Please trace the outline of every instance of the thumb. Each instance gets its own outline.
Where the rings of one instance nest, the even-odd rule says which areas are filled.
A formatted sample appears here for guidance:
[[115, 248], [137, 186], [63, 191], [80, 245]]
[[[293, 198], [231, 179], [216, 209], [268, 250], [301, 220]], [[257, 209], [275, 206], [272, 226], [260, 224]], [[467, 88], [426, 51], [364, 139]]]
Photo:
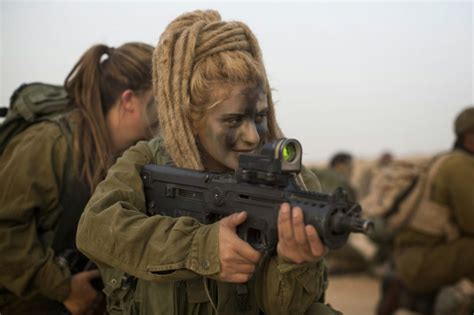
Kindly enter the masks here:
[[97, 269], [93, 270], [87, 271], [84, 272], [84, 276], [88, 279], [92, 279], [100, 277], [100, 271]]
[[227, 226], [234, 229], [245, 221], [247, 217], [247, 214], [244, 210], [243, 212], [235, 213], [234, 213], [231, 215], [224, 219]]

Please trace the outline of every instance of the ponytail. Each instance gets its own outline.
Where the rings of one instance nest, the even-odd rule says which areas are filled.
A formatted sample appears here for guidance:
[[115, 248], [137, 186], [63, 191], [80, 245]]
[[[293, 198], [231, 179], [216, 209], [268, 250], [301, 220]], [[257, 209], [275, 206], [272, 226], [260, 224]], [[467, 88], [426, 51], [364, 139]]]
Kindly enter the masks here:
[[79, 109], [80, 115], [77, 127], [78, 135], [75, 140], [74, 147], [75, 160], [79, 162], [79, 172], [92, 191], [99, 181], [104, 178], [107, 170], [114, 161], [112, 143], [107, 126], [106, 117], [109, 110], [113, 107], [123, 91], [131, 89], [138, 93], [151, 89], [151, 60], [153, 48], [148, 45], [140, 43], [127, 43], [115, 49], [102, 44], [95, 45], [85, 52], [65, 79], [64, 85], [74, 104]]

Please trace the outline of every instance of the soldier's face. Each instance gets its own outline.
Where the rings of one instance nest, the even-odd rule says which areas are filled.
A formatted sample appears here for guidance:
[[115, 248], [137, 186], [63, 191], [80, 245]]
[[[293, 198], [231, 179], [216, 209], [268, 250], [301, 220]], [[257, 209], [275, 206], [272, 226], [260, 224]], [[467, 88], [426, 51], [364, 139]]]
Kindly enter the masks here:
[[200, 121], [195, 124], [195, 130], [204, 166], [207, 170], [218, 172], [237, 169], [240, 154], [245, 153], [254, 153], [259, 151], [266, 139], [268, 130], [267, 123], [267, 117], [268, 107], [267, 98], [262, 88], [254, 86], [250, 87], [242, 84], [234, 85], [217, 86], [217, 89], [225, 89], [212, 94], [216, 95], [210, 104], [217, 104], [211, 107]]
[[469, 152], [474, 154], [474, 129], [473, 131], [465, 134], [463, 138], [463, 144], [464, 146]]
[[156, 111], [153, 113], [152, 120], [147, 120], [147, 107], [155, 108], [153, 94], [151, 90], [141, 93], [134, 92], [133, 90], [128, 89], [123, 92], [115, 105], [107, 112], [106, 117], [107, 125], [112, 142], [113, 149], [116, 154], [121, 153], [139, 140], [149, 139], [153, 136], [156, 129], [157, 116]]

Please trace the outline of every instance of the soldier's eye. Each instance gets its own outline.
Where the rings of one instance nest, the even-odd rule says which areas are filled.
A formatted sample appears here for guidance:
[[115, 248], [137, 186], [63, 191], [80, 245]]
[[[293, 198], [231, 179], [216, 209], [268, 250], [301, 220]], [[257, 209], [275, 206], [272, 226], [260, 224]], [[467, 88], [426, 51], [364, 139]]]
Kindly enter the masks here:
[[255, 122], [258, 124], [262, 123], [266, 118], [267, 116], [267, 112], [265, 112], [257, 114], [256, 119], [255, 117]]
[[232, 117], [234, 118], [230, 118], [226, 120], [226, 123], [232, 127], [240, 125], [242, 121], [242, 118], [240, 117]]

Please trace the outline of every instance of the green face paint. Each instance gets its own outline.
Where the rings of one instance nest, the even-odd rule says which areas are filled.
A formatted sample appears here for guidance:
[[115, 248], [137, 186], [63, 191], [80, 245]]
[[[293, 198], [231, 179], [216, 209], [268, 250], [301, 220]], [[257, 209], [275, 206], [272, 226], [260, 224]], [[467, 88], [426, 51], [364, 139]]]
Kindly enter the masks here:
[[238, 169], [239, 157], [242, 153], [257, 153], [265, 141], [267, 134], [267, 119], [268, 105], [266, 96], [263, 90], [258, 87], [249, 87], [240, 83], [230, 87], [230, 91], [227, 98], [223, 100], [217, 105], [205, 114], [203, 118], [197, 126], [198, 143], [201, 156], [204, 166], [207, 170], [219, 172], [229, 170], [234, 170]]

